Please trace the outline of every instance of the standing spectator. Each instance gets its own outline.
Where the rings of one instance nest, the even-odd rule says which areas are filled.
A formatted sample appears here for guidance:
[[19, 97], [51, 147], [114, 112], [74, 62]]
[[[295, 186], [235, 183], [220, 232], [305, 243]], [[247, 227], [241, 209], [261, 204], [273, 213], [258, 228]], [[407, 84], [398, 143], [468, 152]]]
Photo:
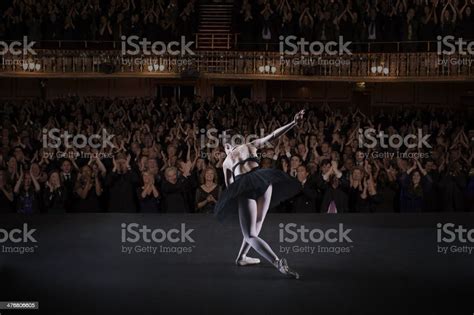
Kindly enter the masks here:
[[[442, 203], [442, 207], [443, 211], [454, 212], [465, 211], [466, 208], [464, 195], [467, 184], [467, 176], [462, 171], [462, 167], [460, 163], [456, 161], [452, 161], [446, 172], [444, 172], [440, 179], [439, 186], [441, 193]], [[444, 166], [441, 168], [444, 169]]]
[[349, 211], [348, 204], [348, 196], [344, 189], [347, 185], [347, 183], [340, 172], [336, 161], [332, 161], [328, 170], [324, 174], [322, 179], [326, 182], [325, 186], [323, 198], [321, 206], [321, 212], [326, 213], [341, 213]]
[[12, 189], [10, 185], [8, 184], [6, 175], [5, 171], [0, 171], [0, 213], [9, 213], [13, 212], [13, 205], [14, 197]]
[[73, 206], [74, 198], [74, 193], [77, 175], [73, 170], [71, 160], [67, 159], [64, 159], [61, 164], [60, 178], [62, 182], [67, 193], [66, 208], [67, 211], [71, 211]]
[[35, 177], [30, 174], [24, 174], [22, 169], [18, 180], [14, 188], [14, 192], [16, 200], [16, 212], [23, 214], [32, 214], [40, 212], [40, 192], [41, 188]]
[[298, 194], [290, 200], [290, 211], [294, 213], [298, 212], [311, 213], [315, 213], [319, 206], [317, 202], [318, 200], [318, 192], [311, 182], [308, 177], [309, 175], [306, 166], [302, 165], [297, 167], [297, 175], [296, 177], [300, 184], [300, 190]]
[[60, 172], [54, 171], [49, 174], [49, 175], [45, 190], [43, 199], [44, 201], [45, 211], [48, 213], [65, 213], [68, 199], [68, 192], [64, 185], [62, 185], [59, 173]]
[[99, 212], [101, 211], [99, 198], [102, 194], [103, 191], [97, 167], [94, 172], [89, 165], [86, 165], [81, 168], [81, 171], [77, 177], [75, 188], [75, 192], [78, 197], [74, 204], [74, 212]]
[[426, 198], [432, 187], [432, 180], [418, 160], [414, 160], [413, 165], [404, 173], [400, 176], [401, 194], [401, 212], [423, 212], [426, 208], [427, 202]]
[[188, 173], [184, 173], [180, 176], [178, 175], [178, 171], [176, 167], [168, 167], [165, 171], [165, 180], [163, 181], [161, 190], [163, 195], [163, 211], [167, 213], [180, 212], [191, 212], [190, 206], [188, 202], [186, 194], [189, 192], [190, 182], [189, 178], [190, 174]]
[[159, 198], [160, 194], [155, 184], [155, 177], [149, 172], [145, 171], [142, 174], [143, 187], [142, 185], [138, 190], [138, 196], [140, 208], [140, 212], [145, 213], [159, 213]]
[[116, 158], [113, 159], [113, 167], [112, 171], [107, 178], [107, 186], [109, 190], [109, 195], [108, 212], [137, 212], [137, 208], [136, 187], [138, 183], [138, 177], [134, 171], [133, 172], [130, 166], [130, 154], [127, 158], [124, 153], [119, 153]]
[[196, 211], [202, 213], [212, 213], [215, 205], [220, 195], [221, 191], [221, 187], [217, 183], [217, 177], [216, 170], [212, 167], [207, 167], [201, 174], [200, 182], [201, 184], [196, 191]]

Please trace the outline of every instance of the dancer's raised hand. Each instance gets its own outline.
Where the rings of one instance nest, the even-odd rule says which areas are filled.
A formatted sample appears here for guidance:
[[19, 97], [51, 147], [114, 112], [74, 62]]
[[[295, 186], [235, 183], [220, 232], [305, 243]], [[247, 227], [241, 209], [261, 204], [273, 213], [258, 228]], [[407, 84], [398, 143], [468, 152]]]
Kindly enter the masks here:
[[294, 117], [294, 122], [298, 123], [302, 121], [305, 113], [305, 110], [301, 110], [301, 111], [297, 113]]

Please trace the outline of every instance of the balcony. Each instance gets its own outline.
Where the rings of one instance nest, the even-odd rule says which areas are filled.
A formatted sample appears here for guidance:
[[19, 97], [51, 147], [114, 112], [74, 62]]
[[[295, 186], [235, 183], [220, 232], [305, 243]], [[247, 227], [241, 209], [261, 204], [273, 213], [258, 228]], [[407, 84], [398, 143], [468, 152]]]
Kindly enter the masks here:
[[151, 56], [144, 55], [130, 56], [122, 56], [120, 43], [112, 42], [43, 42], [35, 50], [37, 54], [32, 56], [6, 54], [0, 57], [0, 77], [58, 77], [63, 78], [98, 77], [111, 77], [190, 78], [194, 79], [202, 78], [246, 80], [355, 81], [381, 82], [386, 81], [462, 81], [474, 79], [474, 56], [466, 54], [439, 55], [431, 49], [436, 45], [428, 43], [409, 43], [425, 47], [422, 51], [403, 51], [403, 43], [391, 43], [395, 52], [382, 52], [369, 44], [361, 44], [357, 52], [351, 54], [330, 56], [326, 55], [313, 56], [297, 54], [293, 55], [283, 55], [267, 46], [261, 51], [227, 50], [195, 50], [195, 55], [175, 56], [171, 55]]

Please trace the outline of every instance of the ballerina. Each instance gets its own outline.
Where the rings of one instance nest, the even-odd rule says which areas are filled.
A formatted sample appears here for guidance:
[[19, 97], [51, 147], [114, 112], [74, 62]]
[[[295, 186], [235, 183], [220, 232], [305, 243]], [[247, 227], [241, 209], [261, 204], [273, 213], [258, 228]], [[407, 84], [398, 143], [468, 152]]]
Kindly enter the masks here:
[[259, 259], [246, 256], [251, 247], [258, 253], [277, 268], [282, 274], [298, 279], [299, 275], [288, 267], [286, 259], [278, 257], [269, 245], [259, 236], [264, 220], [269, 209], [297, 194], [299, 187], [298, 182], [285, 173], [276, 169], [265, 169], [259, 168], [259, 159], [257, 155], [257, 150], [269, 142], [281, 136], [290, 130], [302, 120], [304, 115], [304, 109], [295, 115], [293, 121], [279, 128], [265, 137], [246, 143], [234, 146], [229, 143], [224, 144], [225, 151], [227, 156], [223, 163], [224, 178], [227, 187], [215, 207], [215, 212], [219, 219], [223, 219], [227, 213], [238, 212], [241, 229], [244, 239], [235, 263], [240, 266], [254, 265], [260, 263]]

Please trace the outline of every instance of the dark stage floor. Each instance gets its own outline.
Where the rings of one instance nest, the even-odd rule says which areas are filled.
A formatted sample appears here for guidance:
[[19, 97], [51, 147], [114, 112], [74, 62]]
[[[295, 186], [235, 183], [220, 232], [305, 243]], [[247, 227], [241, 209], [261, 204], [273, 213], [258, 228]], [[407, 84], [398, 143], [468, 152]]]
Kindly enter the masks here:
[[[301, 280], [287, 280], [266, 262], [257, 267], [236, 267], [233, 262], [241, 241], [240, 232], [237, 222], [222, 225], [210, 217], [199, 215], [130, 215], [110, 214], [25, 217], [10, 216], [2, 218], [0, 227], [9, 230], [20, 227], [27, 221], [29, 229], [36, 229], [33, 235], [38, 243], [5, 243], [0, 246], [17, 247], [33, 247], [34, 253], [0, 253], [0, 301], [40, 301], [40, 310], [22, 312], [29, 314], [300, 314], [473, 314], [474, 271], [473, 267], [474, 249], [471, 254], [467, 252], [474, 244], [457, 242], [445, 244], [437, 243], [437, 223], [455, 223], [474, 229], [474, 216], [466, 214], [453, 215], [286, 215], [270, 213], [261, 235], [278, 253], [289, 248], [290, 252], [283, 255], [302, 276]], [[135, 223], [155, 229], [181, 228], [181, 224], [194, 231], [187, 235], [194, 241], [153, 243], [122, 243], [122, 223]], [[325, 232], [332, 228], [350, 230], [342, 242], [306, 242], [299, 236], [294, 243], [290, 240], [296, 233], [283, 233], [280, 224], [292, 224], [310, 229], [320, 229]], [[182, 253], [137, 253], [137, 244], [141, 250], [149, 250], [186, 251]], [[439, 247], [456, 245], [445, 254], [439, 253]], [[0, 314], [21, 314], [22, 311], [0, 311]], [[126, 247], [132, 248], [131, 254], [121, 252]], [[289, 239], [281, 241], [280, 234]]]

